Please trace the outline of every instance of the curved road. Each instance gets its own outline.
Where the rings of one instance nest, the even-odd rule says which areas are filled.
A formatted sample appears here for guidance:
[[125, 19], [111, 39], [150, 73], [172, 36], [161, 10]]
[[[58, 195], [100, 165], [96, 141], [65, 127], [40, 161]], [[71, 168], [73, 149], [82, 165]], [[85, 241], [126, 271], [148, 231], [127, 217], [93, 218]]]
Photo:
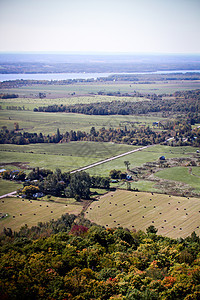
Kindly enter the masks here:
[[97, 166], [101, 164], [106, 163], [113, 160], [127, 155], [132, 153], [140, 151], [153, 146], [154, 145], [149, 145], [147, 146], [141, 147], [130, 151], [128, 152], [123, 153], [113, 157], [100, 161], [84, 167], [74, 170], [70, 172], [72, 174], [78, 172], [83, 171], [90, 168]]

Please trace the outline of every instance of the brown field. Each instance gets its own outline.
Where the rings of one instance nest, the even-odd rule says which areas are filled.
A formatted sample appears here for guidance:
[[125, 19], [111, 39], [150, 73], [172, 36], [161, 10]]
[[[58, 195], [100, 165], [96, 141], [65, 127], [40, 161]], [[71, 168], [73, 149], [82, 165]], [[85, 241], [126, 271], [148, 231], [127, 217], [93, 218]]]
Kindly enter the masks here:
[[194, 231], [200, 236], [200, 200], [197, 198], [191, 198], [171, 196], [163, 194], [140, 192], [136, 192], [117, 190], [118, 191], [109, 193], [101, 197], [99, 201], [94, 201], [85, 213], [85, 217], [98, 224], [103, 225], [108, 228], [117, 227], [121, 226], [126, 228], [145, 231], [148, 226], [153, 225], [158, 229], [158, 234], [164, 235], [172, 238], [185, 237], [189, 235]]
[[49, 202], [43, 201], [34, 200], [30, 201], [26, 199], [23, 199], [15, 197], [6, 198], [0, 199], [0, 213], [8, 213], [9, 216], [7, 218], [0, 220], [0, 233], [4, 227], [10, 228], [14, 231], [18, 231], [21, 227], [26, 224], [30, 227], [32, 226], [36, 226], [38, 222], [45, 222], [49, 221], [53, 219], [58, 219], [62, 215], [66, 213], [72, 213], [76, 215], [80, 213], [82, 209], [81, 205], [70, 204], [66, 205], [62, 203]]

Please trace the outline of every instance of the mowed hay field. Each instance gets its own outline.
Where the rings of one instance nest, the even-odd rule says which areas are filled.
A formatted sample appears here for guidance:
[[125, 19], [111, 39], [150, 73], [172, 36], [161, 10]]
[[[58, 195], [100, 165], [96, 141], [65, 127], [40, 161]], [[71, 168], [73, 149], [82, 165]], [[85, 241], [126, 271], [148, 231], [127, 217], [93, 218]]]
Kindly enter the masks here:
[[158, 234], [159, 234], [173, 238], [186, 237], [194, 231], [200, 236], [200, 199], [196, 198], [176, 197], [163, 194], [140, 192], [136, 192], [117, 190], [117, 191], [109, 193], [101, 197], [99, 201], [94, 201], [85, 213], [85, 217], [96, 223], [104, 226], [107, 228], [119, 227], [121, 226], [126, 228], [145, 231], [150, 225], [154, 225], [158, 230]]
[[35, 200], [28, 201], [30, 200], [13, 197], [9, 197], [0, 199], [0, 212], [6, 214], [10, 215], [4, 219], [0, 219], [0, 233], [4, 227], [10, 228], [14, 231], [18, 231], [21, 227], [26, 224], [30, 227], [32, 226], [36, 226], [38, 222], [45, 222], [49, 221], [53, 219], [57, 219], [66, 213], [72, 213], [76, 215], [80, 213], [82, 209], [81, 205], [70, 204], [66, 205], [61, 203], [48, 202]]

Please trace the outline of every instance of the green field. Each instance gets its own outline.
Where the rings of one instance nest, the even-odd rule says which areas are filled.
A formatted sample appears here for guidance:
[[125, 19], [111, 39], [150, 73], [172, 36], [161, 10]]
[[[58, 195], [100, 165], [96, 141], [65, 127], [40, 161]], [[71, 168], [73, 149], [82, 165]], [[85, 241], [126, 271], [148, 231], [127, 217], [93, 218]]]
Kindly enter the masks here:
[[[157, 172], [156, 175], [157, 177], [165, 179], [177, 181], [182, 182], [188, 184], [194, 188], [197, 192], [200, 192], [200, 177], [194, 175], [189, 173], [189, 168], [187, 167], [174, 167], [172, 168], [167, 169]], [[192, 167], [193, 173], [200, 173], [200, 168], [198, 167]]]
[[151, 126], [153, 122], [157, 121], [161, 121], [164, 119], [160, 117], [150, 116], [128, 116], [114, 115], [110, 116], [88, 115], [68, 113], [48, 113], [28, 111], [26, 111], [0, 110], [0, 127], [4, 126], [6, 125], [9, 130], [13, 129], [15, 122], [19, 123], [19, 127], [24, 131], [40, 133], [41, 132], [44, 134], [55, 134], [59, 127], [60, 133], [64, 133], [71, 130], [77, 130], [89, 132], [93, 126], [97, 129], [104, 127], [107, 128], [117, 128], [127, 126], [131, 122], [135, 122], [135, 126], [142, 125], [147, 125]]
[[46, 93], [46, 98], [62, 98], [67, 96], [71, 96], [72, 93], [76, 93], [76, 95], [87, 95], [93, 93], [98, 93], [99, 91], [108, 92], [116, 92], [120, 91], [122, 93], [132, 93], [135, 91], [142, 93], [154, 93], [158, 94], [167, 93], [171, 94], [178, 90], [190, 90], [199, 89], [200, 83], [198, 80], [175, 80], [173, 81], [160, 81], [149, 83], [142, 83], [142, 81], [138, 83], [134, 82], [109, 82], [105, 83], [101, 82], [87, 83], [77, 83], [65, 85], [36, 85], [24, 86], [19, 88], [3, 89], [0, 91], [3, 93], [14, 93], [19, 95], [23, 97], [38, 97], [39, 92]]
[[194, 230], [199, 236], [200, 234], [200, 222], [200, 201], [196, 198], [189, 198], [170, 196], [162, 194], [156, 194], [140, 192], [133, 192], [118, 190], [114, 192], [109, 193], [101, 197], [99, 201], [94, 201], [85, 213], [85, 217], [94, 222], [109, 228], [121, 226], [126, 228], [140, 230], [145, 230], [148, 226], [153, 225], [158, 229], [158, 234], [174, 238], [189, 236]]
[[4, 227], [9, 228], [17, 232], [22, 226], [26, 224], [30, 227], [32, 226], [36, 226], [38, 222], [45, 222], [49, 221], [53, 219], [58, 219], [62, 214], [68, 213], [79, 214], [82, 209], [81, 205], [70, 204], [66, 205], [62, 203], [56, 203], [49, 201], [48, 202], [44, 201], [39, 201], [35, 200], [31, 201], [15, 197], [0, 199], [0, 212], [3, 213], [8, 214], [8, 217], [0, 220], [0, 233]]
[[71, 143], [55, 144], [45, 144], [13, 145], [0, 145], [0, 159], [2, 168], [6, 168], [5, 162], [10, 164], [16, 162], [27, 163], [28, 168], [38, 167], [36, 166], [47, 168], [54, 170], [59, 167], [63, 171], [70, 171], [93, 163], [131, 150], [138, 148], [133, 146], [108, 143], [82, 142], [69, 142]]
[[2, 107], [2, 109], [6, 109], [7, 106], [15, 106], [23, 108], [23, 106], [25, 110], [32, 110], [41, 106], [45, 106], [57, 104], [56, 105], [64, 104], [62, 105], [84, 104], [103, 102], [109, 102], [122, 100], [128, 102], [137, 102], [147, 100], [149, 99], [147, 99], [139, 97], [122, 97], [98, 95], [91, 95], [89, 96], [76, 96], [72, 97], [72, 96], [60, 98], [46, 98], [42, 99], [38, 98], [21, 98], [5, 99], [1, 99], [0, 104]]
[[0, 196], [4, 195], [17, 190], [18, 189], [22, 188], [24, 186], [21, 184], [19, 184], [13, 181], [9, 181], [0, 179]]
[[[155, 182], [144, 180], [140, 180], [138, 181], [133, 181], [129, 182], [130, 186], [130, 188], [134, 190], [134, 189], [138, 189], [139, 191], [150, 192], [162, 193], [163, 192], [159, 189], [154, 187], [155, 186]], [[120, 181], [119, 187], [120, 189], [124, 189], [127, 190], [127, 182], [122, 183], [122, 185]], [[116, 184], [111, 184], [112, 187], [118, 187], [118, 183], [114, 183]]]
[[156, 145], [149, 148], [128, 155], [117, 159], [102, 165], [97, 166], [90, 169], [87, 171], [92, 175], [100, 174], [103, 176], [108, 176], [111, 169], [118, 169], [122, 171], [126, 170], [124, 163], [125, 160], [129, 160], [130, 164], [129, 168], [131, 169], [137, 166], [141, 166], [143, 164], [147, 162], [151, 162], [156, 161], [158, 160], [160, 156], [164, 155], [166, 158], [185, 157], [189, 157], [196, 152], [197, 149], [192, 147], [174, 147], [158, 145]]
[[[80, 167], [83, 167], [93, 163], [138, 148], [137, 146], [133, 146], [120, 144], [88, 142], [69, 142], [71, 143], [55, 144], [40, 144], [18, 145], [0, 145], [0, 157], [1, 167], [7, 169], [6, 164], [10, 164], [13, 163], [13, 168], [16, 168], [14, 162], [26, 163], [29, 168], [38, 167], [36, 166], [47, 168], [54, 170], [59, 167], [63, 171], [71, 171]], [[175, 148], [173, 147], [157, 145], [144, 150], [136, 152], [89, 169], [86, 171], [92, 175], [108, 176], [111, 169], [118, 169], [122, 171], [127, 171], [123, 161], [128, 160], [130, 163], [130, 169], [136, 166], [139, 166], [147, 162], [151, 162], [157, 160], [161, 155], [165, 155], [166, 158], [179, 157], [187, 157], [196, 152], [196, 148], [188, 147], [179, 147]]]

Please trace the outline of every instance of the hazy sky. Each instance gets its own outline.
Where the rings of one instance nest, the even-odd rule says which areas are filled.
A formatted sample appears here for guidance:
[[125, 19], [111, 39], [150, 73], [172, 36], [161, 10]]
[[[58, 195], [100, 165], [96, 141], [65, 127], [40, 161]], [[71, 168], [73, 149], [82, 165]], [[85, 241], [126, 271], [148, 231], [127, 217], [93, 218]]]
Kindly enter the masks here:
[[200, 53], [200, 0], [0, 0], [0, 51], [60, 51], [71, 52], [75, 51], [94, 52], [130, 52], [135, 53], [139, 52], [170, 53]]

